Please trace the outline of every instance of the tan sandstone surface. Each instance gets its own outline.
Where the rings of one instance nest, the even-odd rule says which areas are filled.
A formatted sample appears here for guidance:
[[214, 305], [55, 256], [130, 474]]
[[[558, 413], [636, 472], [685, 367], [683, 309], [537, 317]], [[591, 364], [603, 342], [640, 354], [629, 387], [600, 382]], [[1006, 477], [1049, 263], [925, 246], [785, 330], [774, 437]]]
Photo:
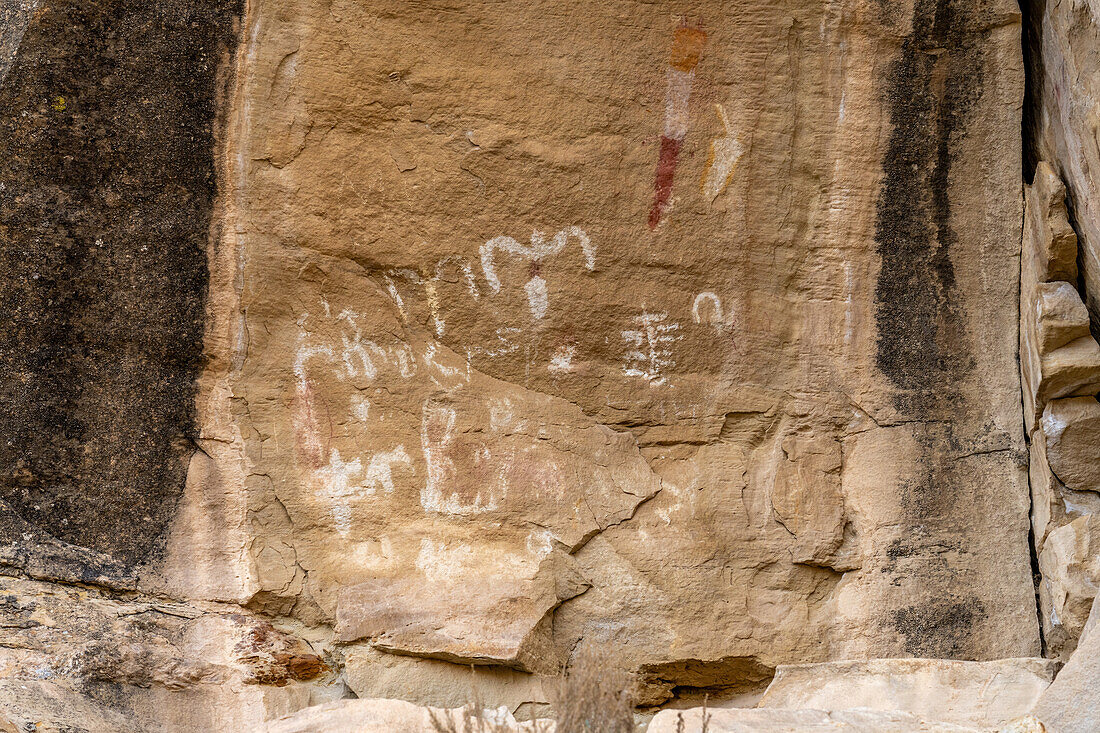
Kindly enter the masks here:
[[[1027, 5], [1025, 47], [1030, 75], [1024, 121], [1027, 178], [1035, 167], [1028, 207], [1031, 219], [1033, 194], [1044, 190], [1056, 194], [1048, 199], [1047, 232], [1058, 232], [1066, 270], [1056, 277], [1038, 277], [1040, 281], [1061, 280], [1062, 321], [1080, 335], [1078, 360], [1080, 378], [1095, 383], [1095, 349], [1079, 325], [1087, 315], [1092, 337], [1100, 336], [1100, 240], [1097, 215], [1097, 173], [1100, 157], [1096, 136], [1099, 95], [1096, 48], [1100, 47], [1100, 16], [1094, 3], [1069, 0], [1055, 0]], [[1037, 406], [1041, 420], [1031, 435], [1032, 519], [1040, 574], [1040, 609], [1047, 655], [1068, 659], [1067, 665], [1041, 699], [1033, 715], [1050, 731], [1072, 733], [1096, 730], [1100, 707], [1094, 688], [1098, 651], [1093, 626], [1098, 575], [1093, 516], [1100, 508], [1096, 470], [1100, 448], [1096, 435], [1097, 388], [1077, 390], [1075, 397]], [[1026, 349], [1027, 335], [1022, 338], [1021, 364], [1034, 363], [1035, 348]], [[1022, 296], [1027, 288], [1026, 254]], [[1080, 298], [1088, 308], [1085, 314], [1075, 300]], [[1058, 190], [1065, 183], [1064, 207]], [[1025, 417], [1033, 414], [1025, 404]], [[1030, 244], [1025, 234], [1025, 253]]]
[[[1014, 324], [1019, 242], [1015, 124], [1023, 70], [1015, 51], [1018, 15], [1009, 3], [969, 3], [944, 30], [924, 6], [865, 3], [682, 8], [610, 3], [575, 14], [560, 2], [497, 6], [265, 2], [250, 7], [225, 160], [227, 229], [212, 258], [212, 365], [203, 378], [203, 445], [214, 466], [195, 478], [197, 494], [225, 497], [226, 539], [249, 549], [221, 553], [255, 608], [333, 626], [351, 665], [371, 664], [378, 651], [551, 674], [580, 639], [601, 644], [643, 675], [647, 701], [661, 703], [677, 687], [760, 687], [776, 664], [865, 655], [916, 655], [987, 659], [1038, 652], [1029, 587], [1023, 436], [1015, 400]], [[957, 49], [941, 73], [983, 81], [969, 92], [940, 97], [932, 63], [916, 49], [934, 38]], [[661, 150], [660, 136], [681, 138], [671, 197], [662, 202]], [[173, 537], [180, 567], [190, 566], [186, 524]], [[909, 141], [915, 134], [938, 136], [945, 150]]]
[[790, 709], [843, 710], [855, 708], [908, 713], [918, 717], [981, 729], [995, 728], [1028, 712], [1053, 679], [1058, 665], [1049, 659], [1031, 658], [988, 662], [966, 662], [938, 660], [896, 659], [781, 666], [757, 706], [763, 708]]
[[[1087, 730], [1095, 709], [1086, 689], [1100, 655], [1086, 629], [1100, 577], [1093, 513], [1100, 512], [1100, 280], [1092, 2], [1053, 0], [1020, 9], [1013, 0], [248, 0], [225, 31], [237, 39], [219, 58], [193, 433], [174, 437], [179, 496], [157, 503], [165, 529], [138, 551], [127, 540], [145, 507], [120, 489], [101, 510], [106, 537], [44, 531], [37, 518], [39, 494], [48, 497], [52, 474], [41, 480], [20, 462], [0, 484], [0, 725], [96, 731], [253, 730], [274, 732], [430, 730], [476, 696], [503, 730], [547, 730], [553, 685], [584, 648], [635, 675], [632, 692], [650, 732], [989, 731], [1032, 713], [1051, 732]], [[1027, 61], [1052, 78], [1029, 83], [1034, 176], [1024, 162], [1022, 21], [1047, 40]], [[34, 2], [2, 11], [21, 25], [0, 35], [0, 51], [44, 35]], [[79, 97], [31, 88], [45, 110], [81, 110]], [[40, 503], [66, 508], [95, 486]]]

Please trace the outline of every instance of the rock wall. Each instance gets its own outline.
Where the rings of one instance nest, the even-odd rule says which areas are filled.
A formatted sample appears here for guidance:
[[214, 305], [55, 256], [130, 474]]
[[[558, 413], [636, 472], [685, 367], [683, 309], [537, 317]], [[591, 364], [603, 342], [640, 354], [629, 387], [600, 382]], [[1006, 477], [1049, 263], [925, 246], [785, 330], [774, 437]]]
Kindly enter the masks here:
[[[1080, 221], [1092, 203], [1079, 99], [1089, 97], [1083, 3], [1028, 6], [1029, 92], [1025, 101], [1022, 15], [1012, 0], [632, 3], [286, 0], [68, 3], [44, 0], [0, 5], [0, 119], [10, 135], [0, 135], [0, 281], [15, 325], [0, 335], [5, 410], [0, 417], [0, 557], [21, 642], [0, 644], [0, 712], [28, 722], [87, 708], [72, 725], [176, 731], [190, 711], [208, 727], [245, 727], [338, 697], [393, 698], [445, 708], [466, 703], [472, 663], [484, 701], [525, 719], [545, 712], [551, 679], [588, 645], [637, 675], [640, 706], [685, 705], [704, 694], [724, 705], [752, 705], [782, 665], [903, 657], [982, 661], [1071, 653], [1090, 610], [1099, 349], [1089, 332], [1087, 302], [1096, 324], [1096, 237]], [[895, 725], [929, 708], [886, 707]], [[1026, 712], [1049, 675], [1009, 708]], [[350, 707], [334, 704], [318, 713], [345, 722]], [[824, 725], [817, 712], [780, 713]]]
[[1100, 331], [1100, 235], [1098, 228], [1097, 171], [1100, 160], [1096, 139], [1097, 62], [1094, 51], [1099, 43], [1097, 9], [1093, 3], [1074, 0], [1037, 0], [1028, 3], [1028, 43], [1031, 87], [1028, 96], [1026, 140], [1034, 163], [1039, 160], [1047, 161], [1064, 182], [1068, 191], [1074, 227], [1082, 243], [1080, 259], [1081, 285], [1091, 315], [1094, 334]]
[[579, 14], [554, 1], [515, 7], [269, 3], [250, 7], [227, 157], [227, 195], [233, 220], [211, 266], [217, 342], [203, 382], [213, 471], [247, 517], [241, 594], [266, 611], [333, 626], [352, 660], [362, 645], [409, 655], [551, 673], [582, 638], [606, 645], [648, 676], [653, 703], [680, 687], [756, 685], [776, 663], [871, 655], [921, 655], [981, 659], [1037, 652], [1029, 574], [1023, 441], [1014, 385], [1019, 203], [1017, 123], [1023, 71], [1016, 52], [1018, 14], [1008, 4], [786, 5], [747, 8], [608, 5]]

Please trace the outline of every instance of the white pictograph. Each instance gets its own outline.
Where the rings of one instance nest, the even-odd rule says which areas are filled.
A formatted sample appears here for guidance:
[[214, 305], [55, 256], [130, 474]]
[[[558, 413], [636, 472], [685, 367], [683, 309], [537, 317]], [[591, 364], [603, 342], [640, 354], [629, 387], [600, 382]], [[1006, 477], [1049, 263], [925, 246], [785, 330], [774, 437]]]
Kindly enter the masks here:
[[666, 371], [675, 365], [671, 345], [682, 338], [679, 334], [680, 324], [670, 320], [668, 313], [653, 313], [645, 311], [632, 319], [636, 328], [620, 332], [627, 345], [622, 371], [627, 376], [643, 378], [655, 386], [665, 384], [667, 380]]
[[[352, 514], [350, 499], [375, 495], [379, 489], [389, 494], [394, 492], [393, 470], [398, 464], [412, 468], [412, 462], [404, 447], [400, 445], [393, 450], [374, 454], [364, 471], [360, 457], [345, 462], [336, 448], [332, 449], [328, 465], [316, 472], [321, 483], [317, 491], [318, 497], [330, 502], [334, 525], [341, 537], [346, 537], [350, 531]], [[357, 480], [362, 474], [362, 483]]]
[[586, 269], [592, 271], [595, 267], [596, 250], [587, 234], [577, 226], [570, 226], [561, 230], [548, 240], [545, 233], [537, 230], [532, 232], [529, 245], [523, 245], [510, 236], [500, 236], [487, 241], [480, 249], [481, 262], [484, 276], [493, 293], [500, 292], [502, 285], [496, 270], [496, 255], [498, 251], [532, 262], [535, 267], [524, 288], [532, 315], [539, 320], [545, 317], [549, 305], [548, 288], [538, 268], [548, 258], [564, 250], [570, 239], [575, 237], [581, 248]]
[[428, 398], [423, 407], [421, 430], [422, 447], [427, 473], [426, 482], [421, 492], [421, 506], [428, 511], [456, 515], [473, 514], [496, 510], [498, 505], [496, 496], [491, 493], [486, 501], [479, 490], [472, 501], [466, 500], [455, 491], [459, 483], [458, 471], [451, 457], [455, 435], [457, 413], [454, 408]]

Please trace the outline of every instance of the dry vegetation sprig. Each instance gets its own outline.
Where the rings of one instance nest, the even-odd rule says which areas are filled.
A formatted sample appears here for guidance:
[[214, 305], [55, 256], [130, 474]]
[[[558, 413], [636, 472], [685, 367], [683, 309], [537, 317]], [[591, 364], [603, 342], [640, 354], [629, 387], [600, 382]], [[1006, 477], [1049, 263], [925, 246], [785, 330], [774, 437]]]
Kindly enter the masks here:
[[[698, 733], [709, 733], [709, 726], [711, 718], [707, 705], [708, 701], [708, 697], [704, 695], [703, 707], [702, 705], [701, 727]], [[683, 717], [683, 712], [677, 713], [677, 722], [676, 733], [687, 733], [686, 728], [686, 724]]]
[[571, 665], [556, 682], [550, 685], [550, 702], [555, 713], [556, 733], [635, 733], [634, 702], [631, 691], [634, 683], [633, 676], [621, 665], [599, 653], [594, 645], [586, 645], [577, 652]]
[[[502, 709], [487, 710], [475, 702], [467, 705], [457, 714], [447, 711], [429, 710], [430, 720], [434, 733], [515, 733], [515, 728], [505, 720], [505, 716], [496, 714]], [[531, 729], [533, 733], [549, 733], [549, 726], [543, 727], [538, 722]]]

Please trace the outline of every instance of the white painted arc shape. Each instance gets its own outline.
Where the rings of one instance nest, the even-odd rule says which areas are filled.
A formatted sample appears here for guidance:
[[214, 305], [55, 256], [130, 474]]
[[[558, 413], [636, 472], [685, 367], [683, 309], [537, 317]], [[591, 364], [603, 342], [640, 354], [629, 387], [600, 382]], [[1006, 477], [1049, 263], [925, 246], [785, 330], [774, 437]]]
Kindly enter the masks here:
[[577, 226], [570, 226], [561, 230], [547, 241], [543, 232], [536, 230], [532, 232], [530, 246], [523, 245], [510, 236], [499, 236], [489, 240], [480, 248], [480, 258], [485, 279], [494, 293], [499, 292], [501, 288], [501, 283], [495, 269], [495, 252], [499, 250], [530, 261], [541, 260], [556, 254], [563, 250], [571, 237], [577, 239], [581, 247], [587, 270], [592, 271], [595, 266], [596, 250], [586, 232]]

